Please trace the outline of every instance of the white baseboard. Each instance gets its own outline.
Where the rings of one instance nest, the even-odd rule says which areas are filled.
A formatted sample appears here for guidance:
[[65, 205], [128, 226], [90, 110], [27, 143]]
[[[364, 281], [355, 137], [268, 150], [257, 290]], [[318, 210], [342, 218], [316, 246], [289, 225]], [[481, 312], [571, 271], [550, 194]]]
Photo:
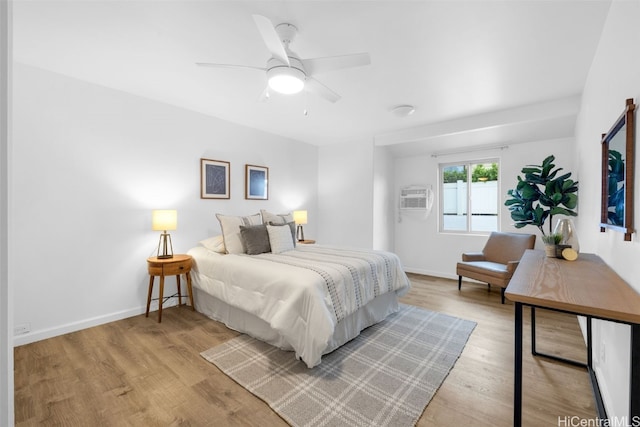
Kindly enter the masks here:
[[420, 269], [421, 268], [404, 267], [405, 272], [430, 276], [457, 280], [458, 276], [454, 274], [439, 272], [441, 271], [435, 271]]
[[602, 371], [600, 367], [594, 365], [594, 372], [597, 380], [600, 393], [603, 403], [605, 409], [609, 418], [615, 415], [609, 412], [613, 406], [612, 397], [609, 386], [609, 382], [605, 381], [606, 378]]
[[[454, 280], [458, 281], [458, 274], [445, 273], [436, 271], [424, 270], [418, 268], [404, 267], [405, 272], [430, 276]], [[485, 282], [481, 282], [467, 277], [463, 277], [463, 282], [468, 282], [482, 284], [486, 284]]]
[[[15, 347], [35, 342], [69, 333], [96, 326], [135, 316], [145, 313], [147, 305], [143, 306], [95, 317], [50, 328], [31, 331], [31, 332], [13, 337], [13, 345]], [[169, 300], [163, 304], [163, 308], [167, 308], [178, 304], [176, 300]], [[152, 317], [151, 312], [157, 311], [158, 307], [157, 300], [151, 304], [149, 317]]]

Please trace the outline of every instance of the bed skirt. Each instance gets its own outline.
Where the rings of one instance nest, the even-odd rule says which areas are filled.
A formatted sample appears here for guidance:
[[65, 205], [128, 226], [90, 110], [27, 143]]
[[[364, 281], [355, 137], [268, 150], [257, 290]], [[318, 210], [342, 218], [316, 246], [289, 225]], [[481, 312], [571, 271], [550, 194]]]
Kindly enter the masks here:
[[[193, 288], [195, 305], [196, 310], [212, 319], [223, 323], [231, 329], [246, 334], [284, 350], [293, 351], [292, 346], [277, 332], [270, 327], [268, 323], [253, 315], [230, 305], [194, 286]], [[357, 311], [346, 317], [336, 325], [334, 333], [322, 354], [327, 354], [359, 335], [362, 330], [385, 319], [389, 315], [399, 310], [398, 298], [395, 292], [390, 292], [377, 297], [362, 307]]]

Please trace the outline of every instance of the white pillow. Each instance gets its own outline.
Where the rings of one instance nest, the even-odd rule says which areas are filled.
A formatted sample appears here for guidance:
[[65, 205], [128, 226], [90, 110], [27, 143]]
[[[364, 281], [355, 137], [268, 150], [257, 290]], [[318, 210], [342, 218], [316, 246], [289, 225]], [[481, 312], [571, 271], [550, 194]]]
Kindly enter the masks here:
[[265, 224], [273, 223], [274, 224], [284, 224], [293, 221], [293, 213], [281, 214], [274, 214], [267, 211], [263, 209], [261, 209], [262, 222]]
[[245, 253], [241, 238], [240, 229], [240, 225], [249, 226], [262, 224], [261, 214], [257, 214], [249, 216], [231, 216], [219, 214], [215, 214], [219, 221], [223, 236], [226, 253], [235, 254]]
[[223, 236], [222, 235], [218, 235], [206, 239], [199, 242], [201, 246], [202, 246], [214, 252], [221, 253], [226, 253]]
[[272, 253], [276, 254], [292, 250], [294, 249], [294, 244], [292, 236], [290, 227], [286, 224], [282, 225], [271, 225], [267, 224], [267, 230]]

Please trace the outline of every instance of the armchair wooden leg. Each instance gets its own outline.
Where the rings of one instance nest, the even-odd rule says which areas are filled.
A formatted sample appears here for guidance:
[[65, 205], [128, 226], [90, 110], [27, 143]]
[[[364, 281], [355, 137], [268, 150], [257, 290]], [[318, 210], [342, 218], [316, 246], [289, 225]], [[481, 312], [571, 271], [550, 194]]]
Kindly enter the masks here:
[[458, 290], [461, 290], [462, 276], [459, 275], [458, 284]]

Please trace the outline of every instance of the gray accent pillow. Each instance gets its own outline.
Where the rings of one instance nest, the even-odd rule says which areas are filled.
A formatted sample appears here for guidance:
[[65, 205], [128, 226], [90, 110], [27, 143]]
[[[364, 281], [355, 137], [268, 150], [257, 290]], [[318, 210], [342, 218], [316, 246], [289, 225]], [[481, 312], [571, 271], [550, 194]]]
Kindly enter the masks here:
[[267, 228], [265, 224], [260, 225], [246, 226], [240, 225], [240, 231], [241, 239], [245, 252], [250, 255], [254, 255], [271, 252], [271, 248]]

